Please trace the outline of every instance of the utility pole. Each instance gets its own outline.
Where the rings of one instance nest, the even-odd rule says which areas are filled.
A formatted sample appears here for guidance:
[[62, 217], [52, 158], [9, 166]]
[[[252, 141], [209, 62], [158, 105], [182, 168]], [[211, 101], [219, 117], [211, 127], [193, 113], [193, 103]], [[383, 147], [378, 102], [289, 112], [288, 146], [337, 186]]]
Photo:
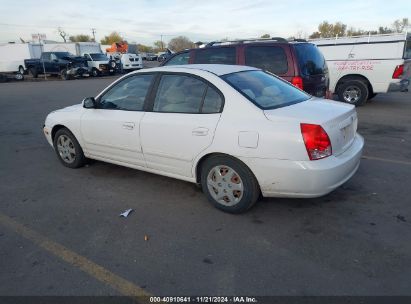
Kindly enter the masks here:
[[92, 33], [94, 42], [96, 42], [95, 37], [96, 29], [94, 28], [91, 29]]

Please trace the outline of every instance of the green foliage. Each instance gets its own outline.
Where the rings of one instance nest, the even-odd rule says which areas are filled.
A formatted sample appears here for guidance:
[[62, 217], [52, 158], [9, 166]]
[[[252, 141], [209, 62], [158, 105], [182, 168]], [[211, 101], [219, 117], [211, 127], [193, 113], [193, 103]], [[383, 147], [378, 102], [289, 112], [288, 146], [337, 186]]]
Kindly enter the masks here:
[[264, 34], [259, 38], [270, 38], [270, 34]]
[[91, 42], [94, 40], [88, 35], [84, 34], [80, 34], [78, 35], [70, 36], [69, 39], [71, 42]]
[[100, 40], [101, 44], [107, 45], [111, 45], [111, 44], [120, 42], [124, 40], [123, 37], [117, 32], [115, 31], [106, 36], [102, 39]]

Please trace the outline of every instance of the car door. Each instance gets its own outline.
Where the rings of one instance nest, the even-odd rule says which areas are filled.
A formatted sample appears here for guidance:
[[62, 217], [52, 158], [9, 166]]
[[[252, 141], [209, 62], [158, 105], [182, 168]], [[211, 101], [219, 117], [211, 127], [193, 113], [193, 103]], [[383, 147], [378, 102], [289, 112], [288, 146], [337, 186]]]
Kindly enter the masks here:
[[205, 80], [188, 74], [176, 73], [169, 74], [165, 72], [158, 81], [155, 93], [152, 99], [152, 111], [145, 114], [141, 123], [141, 140], [147, 167], [168, 174], [192, 178], [192, 164], [195, 157], [212, 143], [215, 130], [221, 114], [224, 98], [220, 91]]
[[98, 98], [96, 108], [94, 109], [87, 109], [81, 117], [81, 131], [86, 153], [95, 158], [110, 161], [119, 162], [126, 165], [145, 167], [145, 163], [140, 140], [140, 124], [144, 114], [144, 104], [151, 84], [154, 78], [154, 73], [129, 76], [111, 87]]
[[48, 72], [53, 73], [58, 73], [60, 70], [60, 66], [59, 59], [55, 54], [51, 53], [50, 56], [50, 58], [47, 64], [47, 66], [46, 68]]

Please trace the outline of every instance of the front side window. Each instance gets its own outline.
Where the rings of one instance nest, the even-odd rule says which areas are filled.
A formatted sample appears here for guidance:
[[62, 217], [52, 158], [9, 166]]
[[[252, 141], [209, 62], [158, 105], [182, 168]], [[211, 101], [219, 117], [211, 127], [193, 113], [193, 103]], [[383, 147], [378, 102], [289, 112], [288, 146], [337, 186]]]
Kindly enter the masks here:
[[189, 52], [184, 52], [186, 53], [179, 54], [170, 59], [169, 61], [165, 63], [165, 66], [172, 65], [184, 65], [189, 63]]
[[154, 76], [153, 74], [148, 74], [144, 75], [138, 75], [127, 78], [117, 84], [104, 94], [100, 99], [98, 108], [103, 109], [128, 110], [137, 111], [142, 111], [144, 106], [144, 102], [149, 88]]
[[199, 64], [225, 64], [236, 65], [236, 51], [235, 47], [217, 47], [215, 48], [211, 47], [209, 48], [199, 49], [195, 51], [194, 63]]
[[244, 71], [225, 75], [221, 77], [224, 80], [242, 94], [259, 107], [263, 109], [271, 109], [278, 108], [301, 102], [309, 99], [310, 96], [292, 85], [268, 73], [261, 71]]
[[188, 113], [199, 113], [205, 90], [207, 86], [204, 82], [196, 78], [184, 75], [162, 75], [158, 88], [153, 110], [156, 112]]
[[287, 73], [288, 69], [288, 62], [286, 54], [283, 48], [278, 46], [248, 46], [245, 51], [245, 64], [248, 66], [256, 67], [273, 73], [279, 75], [283, 75]]

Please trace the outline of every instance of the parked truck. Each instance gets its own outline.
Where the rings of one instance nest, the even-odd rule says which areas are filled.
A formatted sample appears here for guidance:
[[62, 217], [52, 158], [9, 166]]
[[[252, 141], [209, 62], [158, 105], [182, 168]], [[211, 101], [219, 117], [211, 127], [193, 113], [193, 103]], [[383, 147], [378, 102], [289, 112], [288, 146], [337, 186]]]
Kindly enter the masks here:
[[108, 56], [117, 63], [116, 66], [118, 70], [127, 72], [143, 68], [143, 63], [141, 55], [138, 54], [137, 45], [133, 44], [129, 44], [124, 41], [117, 43], [113, 43], [110, 47], [106, 48], [107, 57]]
[[84, 53], [83, 56], [87, 62], [91, 75], [95, 77], [102, 75], [107, 74], [113, 75], [115, 72], [115, 65], [114, 63], [114, 68], [107, 56], [101, 53]]
[[395, 34], [374, 35], [350, 37], [342, 37], [310, 40], [317, 45], [325, 57], [329, 70], [330, 84], [329, 89], [338, 95], [339, 100], [356, 105], [361, 105], [378, 94], [395, 91], [407, 91], [410, 83], [411, 75], [411, 33], [399, 33]]
[[68, 52], [42, 52], [40, 59], [28, 59], [24, 60], [24, 64], [26, 68], [33, 77], [37, 78], [39, 74], [48, 74], [57, 75], [66, 80], [79, 77], [85, 77], [89, 76], [89, 70], [87, 66], [87, 63], [83, 57], [74, 56]]

